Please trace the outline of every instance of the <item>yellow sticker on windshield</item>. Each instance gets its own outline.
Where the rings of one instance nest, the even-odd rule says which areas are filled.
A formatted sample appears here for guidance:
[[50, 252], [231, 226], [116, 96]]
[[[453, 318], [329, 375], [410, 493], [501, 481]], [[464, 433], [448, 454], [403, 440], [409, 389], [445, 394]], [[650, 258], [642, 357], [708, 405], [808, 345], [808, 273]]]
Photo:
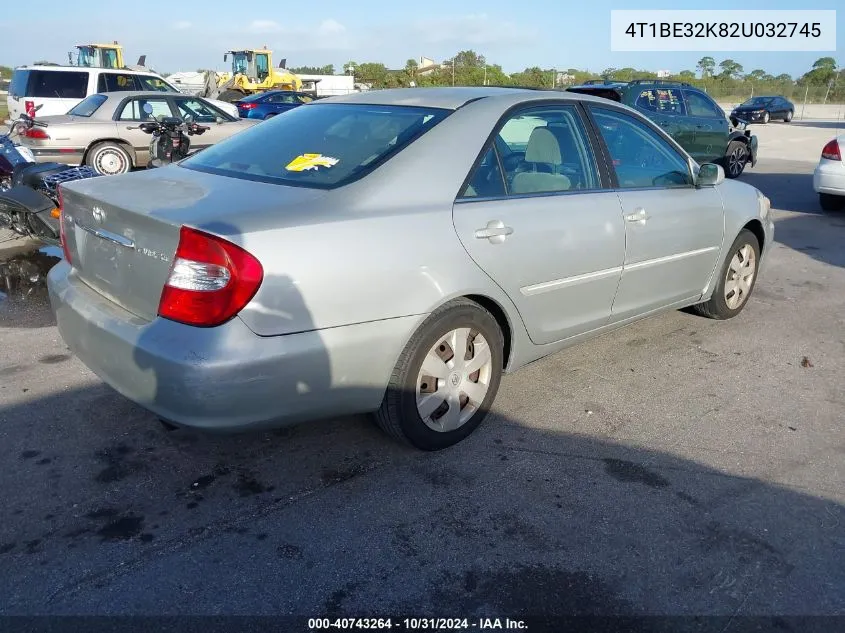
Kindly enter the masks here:
[[339, 159], [316, 153], [306, 153], [298, 156], [286, 165], [286, 169], [290, 171], [300, 172], [308, 170], [316, 170], [320, 167], [330, 168], [338, 163]]

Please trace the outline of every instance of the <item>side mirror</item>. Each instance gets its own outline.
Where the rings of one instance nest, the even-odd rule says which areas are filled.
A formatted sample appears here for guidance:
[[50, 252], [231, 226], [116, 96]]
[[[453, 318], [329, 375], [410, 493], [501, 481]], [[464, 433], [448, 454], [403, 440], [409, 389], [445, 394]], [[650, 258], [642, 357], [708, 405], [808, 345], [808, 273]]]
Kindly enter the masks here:
[[189, 124], [193, 122], [193, 116], [190, 114], [186, 114], [184, 117], [184, 122], [187, 124]]
[[153, 109], [151, 105], [148, 103], [144, 103], [142, 109], [145, 114], [150, 115], [153, 113]]
[[723, 168], [719, 165], [712, 163], [706, 163], [701, 166], [696, 179], [696, 187], [710, 187], [720, 185], [725, 179], [725, 174]]
[[225, 122], [225, 118], [219, 116], [215, 118], [217, 124], [221, 124]]

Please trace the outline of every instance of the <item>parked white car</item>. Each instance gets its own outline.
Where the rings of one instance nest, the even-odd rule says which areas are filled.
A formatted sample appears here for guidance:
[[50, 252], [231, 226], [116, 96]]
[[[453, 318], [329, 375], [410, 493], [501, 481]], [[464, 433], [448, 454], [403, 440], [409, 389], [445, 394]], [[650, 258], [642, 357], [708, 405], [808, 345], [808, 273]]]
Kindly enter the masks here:
[[845, 133], [833, 139], [824, 146], [819, 163], [814, 171], [813, 184], [815, 192], [819, 194], [820, 204], [824, 211], [834, 211], [845, 210], [845, 162], [842, 155], [842, 148], [845, 144]]
[[[34, 65], [15, 68], [7, 97], [9, 117], [14, 119], [38, 106], [42, 106], [38, 111], [38, 117], [65, 114], [85, 98], [93, 94], [132, 91], [153, 91], [177, 93], [182, 91], [153, 72], [124, 69], [120, 70], [70, 66]], [[224, 101], [208, 99], [213, 105], [234, 117], [239, 117], [237, 107]]]

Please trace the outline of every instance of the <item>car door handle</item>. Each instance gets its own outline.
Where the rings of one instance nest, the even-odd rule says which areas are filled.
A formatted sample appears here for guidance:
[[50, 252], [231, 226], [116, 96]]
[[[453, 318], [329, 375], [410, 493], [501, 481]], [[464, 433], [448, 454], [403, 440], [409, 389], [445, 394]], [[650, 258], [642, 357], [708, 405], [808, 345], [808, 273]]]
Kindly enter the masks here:
[[475, 230], [475, 237], [478, 239], [488, 239], [492, 243], [500, 243], [504, 241], [507, 236], [513, 233], [513, 227], [505, 226], [503, 222], [498, 220], [493, 220], [488, 222], [486, 228]]
[[625, 216], [626, 221], [632, 223], [638, 223], [644, 225], [650, 217], [645, 210], [646, 209], [640, 207], [633, 213]]

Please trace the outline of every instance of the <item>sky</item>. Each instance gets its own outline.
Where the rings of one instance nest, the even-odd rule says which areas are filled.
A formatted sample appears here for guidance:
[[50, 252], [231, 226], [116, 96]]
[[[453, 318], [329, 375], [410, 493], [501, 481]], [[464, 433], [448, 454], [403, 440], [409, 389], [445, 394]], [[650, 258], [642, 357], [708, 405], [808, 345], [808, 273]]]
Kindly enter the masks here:
[[42, 60], [66, 64], [67, 53], [80, 43], [120, 41], [129, 64], [134, 64], [142, 53], [147, 55], [147, 65], [161, 72], [193, 71], [199, 68], [226, 69], [222, 53], [233, 48], [255, 48], [266, 45], [274, 51], [274, 62], [287, 58], [288, 67], [334, 65], [338, 72], [347, 61], [378, 61], [392, 68], [403, 68], [407, 59], [423, 56], [439, 61], [470, 48], [510, 73], [532, 66], [563, 69], [575, 68], [597, 72], [609, 67], [633, 67], [651, 70], [693, 70], [704, 53], [623, 53], [610, 51], [610, 9], [840, 9], [837, 14], [837, 52], [745, 52], [713, 54], [717, 62], [729, 57], [742, 64], [746, 72], [759, 68], [774, 75], [785, 73], [799, 77], [821, 56], [832, 56], [845, 67], [845, 7], [840, 0], [809, 0], [800, 4], [790, 0], [745, 0], [739, 7], [735, 1], [652, 0], [646, 3], [617, 0], [497, 0], [473, 1], [426, 0], [414, 2], [378, 0], [320, 0], [308, 2], [269, 3], [226, 0], [148, 0], [134, 4], [130, 14], [121, 4], [117, 15], [102, 8], [110, 4], [41, 0], [36, 21], [28, 12], [4, 12], [0, 54], [0, 64], [14, 66]]

